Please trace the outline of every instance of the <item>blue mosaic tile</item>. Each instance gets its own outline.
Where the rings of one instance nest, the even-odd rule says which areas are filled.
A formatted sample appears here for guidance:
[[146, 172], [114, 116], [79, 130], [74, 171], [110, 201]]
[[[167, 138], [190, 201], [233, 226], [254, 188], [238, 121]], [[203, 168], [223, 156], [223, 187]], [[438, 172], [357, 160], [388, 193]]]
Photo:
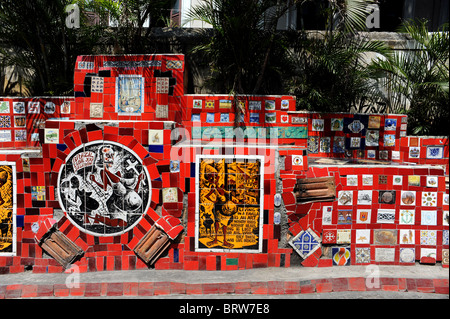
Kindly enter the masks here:
[[289, 243], [300, 256], [305, 259], [315, 251], [321, 247], [321, 241], [319, 237], [310, 229], [301, 232], [292, 239]]

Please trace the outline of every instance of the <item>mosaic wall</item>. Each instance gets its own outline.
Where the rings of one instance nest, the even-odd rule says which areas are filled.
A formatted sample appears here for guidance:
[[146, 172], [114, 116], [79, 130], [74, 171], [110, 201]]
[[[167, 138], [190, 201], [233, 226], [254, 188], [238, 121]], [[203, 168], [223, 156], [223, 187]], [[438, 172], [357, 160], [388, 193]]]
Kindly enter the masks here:
[[[139, 55], [135, 56], [79, 56], [76, 62], [73, 97], [41, 98], [0, 98], [0, 273], [14, 273], [29, 270], [38, 273], [65, 271], [63, 264], [45, 248], [44, 241], [56, 232], [75, 246], [79, 254], [68, 263], [78, 265], [80, 272], [143, 269], [232, 270], [265, 267], [290, 267], [294, 262], [306, 267], [325, 267], [373, 264], [411, 265], [417, 262], [448, 265], [448, 138], [406, 136], [407, 117], [402, 115], [324, 114], [296, 111], [296, 98], [289, 96], [239, 96], [237, 101], [226, 95], [184, 95], [184, 57], [180, 55]], [[311, 198], [299, 198], [299, 189], [324, 177], [334, 185], [325, 200], [317, 201], [321, 183], [308, 188]], [[164, 241], [152, 240], [154, 233]], [[144, 255], [152, 251], [151, 259]]]

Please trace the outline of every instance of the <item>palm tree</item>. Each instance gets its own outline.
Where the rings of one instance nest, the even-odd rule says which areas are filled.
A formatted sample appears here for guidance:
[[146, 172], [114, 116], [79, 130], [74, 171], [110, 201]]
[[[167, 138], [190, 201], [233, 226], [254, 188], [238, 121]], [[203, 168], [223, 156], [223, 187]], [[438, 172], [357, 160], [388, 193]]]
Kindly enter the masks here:
[[367, 53], [387, 54], [388, 47], [380, 41], [372, 41], [360, 31], [366, 31], [366, 19], [370, 12], [368, 5], [374, 1], [360, 0], [329, 0], [329, 7], [322, 12], [326, 17], [326, 31], [303, 32], [302, 36], [291, 40], [293, 51], [291, 57], [294, 68], [289, 86], [290, 94], [296, 95], [298, 108], [322, 112], [340, 112], [361, 111], [361, 106], [374, 101], [371, 92], [370, 74], [367, 69]]
[[410, 133], [424, 135], [448, 135], [449, 95], [448, 85], [449, 81], [449, 39], [448, 24], [443, 25], [438, 32], [428, 33], [427, 21], [406, 21], [401, 31], [404, 33], [408, 45], [404, 51], [397, 51], [384, 58], [376, 59], [370, 69], [375, 75], [379, 85], [384, 90], [379, 90], [379, 96], [389, 107], [390, 111], [398, 113], [405, 113], [409, 115], [408, 128]]

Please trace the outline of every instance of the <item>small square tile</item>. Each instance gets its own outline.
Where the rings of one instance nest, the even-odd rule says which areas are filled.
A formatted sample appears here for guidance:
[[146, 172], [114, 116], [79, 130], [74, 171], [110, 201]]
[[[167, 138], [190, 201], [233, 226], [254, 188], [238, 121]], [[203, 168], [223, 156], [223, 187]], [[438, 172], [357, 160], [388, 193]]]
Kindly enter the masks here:
[[436, 245], [437, 239], [436, 241], [437, 235], [437, 231], [435, 230], [421, 230], [420, 233], [420, 244], [423, 245]]
[[437, 211], [428, 211], [422, 210], [421, 213], [421, 225], [436, 226], [437, 224]]
[[399, 244], [402, 245], [414, 245], [415, 243], [415, 231], [412, 229], [401, 229], [400, 231], [400, 235]]
[[333, 265], [338, 266], [346, 266], [350, 265], [351, 261], [351, 254], [350, 247], [332, 247], [332, 257]]
[[413, 209], [409, 210], [400, 210], [399, 215], [399, 224], [402, 225], [414, 225], [415, 223], [415, 210]]
[[331, 244], [336, 243], [337, 231], [338, 230], [326, 230], [324, 231], [323, 232], [323, 236], [322, 243], [325, 244]]
[[358, 264], [363, 264], [370, 263], [371, 259], [370, 258], [370, 248], [368, 247], [364, 247], [362, 248], [356, 248], [355, 251], [356, 256], [355, 257], [355, 263]]
[[437, 205], [437, 192], [423, 192], [422, 195], [422, 206], [431, 207], [436, 207]]
[[355, 240], [356, 244], [370, 244], [371, 242], [371, 230], [369, 229], [357, 229], [356, 232]]
[[344, 244], [351, 243], [351, 230], [338, 229], [337, 232], [337, 236], [336, 243], [339, 244]]
[[400, 256], [399, 254], [400, 259], [400, 263], [414, 263], [415, 261], [415, 248], [400, 248]]

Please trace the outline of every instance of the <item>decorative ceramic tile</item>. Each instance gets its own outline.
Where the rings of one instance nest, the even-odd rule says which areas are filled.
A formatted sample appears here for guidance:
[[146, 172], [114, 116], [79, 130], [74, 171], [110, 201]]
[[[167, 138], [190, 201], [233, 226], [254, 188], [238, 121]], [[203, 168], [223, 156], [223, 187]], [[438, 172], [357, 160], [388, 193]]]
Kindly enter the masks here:
[[0, 142], [11, 142], [11, 130], [0, 130]]
[[25, 114], [25, 102], [13, 102], [13, 108], [14, 114]]
[[352, 209], [348, 209], [350, 210], [338, 210], [338, 215], [337, 224], [340, 225], [351, 225], [352, 223]]
[[337, 231], [335, 230], [324, 230], [323, 232], [323, 236], [322, 243], [325, 244], [331, 244], [336, 243]]
[[356, 244], [370, 244], [371, 242], [371, 230], [369, 229], [357, 229], [356, 232], [356, 236], [355, 240]]
[[364, 135], [364, 130], [367, 128], [366, 125], [359, 120], [358, 119], [354, 119], [352, 122], [351, 119], [345, 118], [344, 121], [344, 132], [351, 133], [356, 133], [354, 134], [362, 133], [360, 134]]
[[112, 61], [104, 61], [103, 63], [103, 67], [108, 68], [135, 68], [154, 67], [161, 67], [162, 65], [162, 61], [153, 60], [141, 61], [114, 61], [110, 60]]
[[401, 229], [400, 232], [400, 237], [399, 244], [406, 245], [411, 245], [415, 244], [415, 231], [412, 229]]
[[80, 61], [79, 61], [77, 65], [77, 68], [81, 70], [89, 70], [94, 68], [94, 62]]
[[174, 203], [178, 202], [178, 191], [176, 187], [170, 187], [168, 188], [163, 188], [162, 193], [162, 197], [163, 203]]
[[358, 175], [348, 175], [347, 178], [347, 186], [358, 186]]
[[334, 136], [333, 148], [333, 152], [336, 153], [344, 153], [345, 151], [345, 137], [340, 136], [336, 136], [335, 138]]
[[28, 113], [31, 114], [36, 114], [40, 113], [40, 102], [28, 102]]
[[396, 191], [379, 191], [379, 201], [377, 201], [381, 204], [395, 204], [396, 200]]
[[339, 191], [338, 194], [338, 205], [353, 205], [353, 192], [351, 191]]
[[442, 244], [445, 245], [449, 245], [449, 230], [443, 230], [442, 237], [443, 235], [443, 240]]
[[379, 116], [369, 116], [368, 124], [368, 128], [371, 129], [379, 129], [381, 125], [381, 117]]
[[448, 266], [449, 264], [449, 255], [450, 257], [449, 249], [443, 249], [442, 252], [442, 265]]
[[421, 230], [420, 233], [420, 244], [423, 245], [436, 245], [437, 239], [436, 241], [437, 235], [437, 231], [435, 230]]
[[372, 232], [374, 232], [374, 244], [379, 245], [396, 245], [397, 243], [397, 230], [390, 230], [376, 229]]
[[45, 186], [31, 186], [31, 195], [32, 200], [37, 201], [45, 201], [46, 199]]
[[409, 147], [409, 157], [412, 158], [419, 158], [420, 156], [420, 148], [418, 147]]
[[161, 94], [168, 94], [169, 92], [169, 85], [170, 79], [167, 77], [159, 77], [157, 78], [156, 79], [156, 93]]
[[399, 224], [402, 225], [414, 225], [415, 223], [415, 210], [413, 209], [411, 210], [400, 210], [399, 215]]
[[396, 143], [395, 135], [387, 134], [385, 135], [384, 136], [384, 146], [387, 147], [395, 147], [395, 141]]
[[388, 177], [385, 175], [379, 175], [378, 177], [378, 181], [379, 185], [387, 185]]
[[323, 153], [330, 153], [331, 151], [331, 138], [329, 137], [322, 137], [320, 141], [320, 152]]
[[0, 101], [0, 113], [4, 113], [5, 114], [10, 113], [10, 105], [9, 101]]
[[362, 185], [365, 186], [373, 186], [373, 175], [363, 175], [362, 178]]
[[449, 226], [449, 211], [443, 211], [443, 225], [445, 226]]
[[373, 147], [378, 147], [379, 145], [379, 131], [377, 130], [368, 130], [366, 134], [366, 138], [365, 140], [366, 146]]
[[281, 121], [281, 123], [289, 123], [289, 115], [281, 115], [280, 119]]
[[115, 87], [116, 91], [115, 96], [115, 102], [116, 112], [120, 115], [127, 115], [134, 116], [139, 115], [143, 112], [144, 104], [144, 78], [139, 75], [128, 75], [120, 74], [116, 79], [116, 83]]
[[436, 226], [437, 224], [437, 211], [430, 211], [422, 210], [421, 213], [421, 225]]
[[377, 223], [389, 223], [393, 224], [395, 221], [395, 209], [379, 209], [377, 213]]
[[92, 77], [91, 80], [91, 92], [94, 93], [103, 93], [104, 83], [104, 78], [102, 77]]
[[155, 110], [155, 118], [162, 119], [167, 119], [169, 116], [169, 109], [168, 105], [161, 105], [157, 104]]
[[19, 128], [22, 127], [26, 127], [26, 117], [24, 116], [15, 116], [14, 119], [14, 126]]
[[289, 100], [281, 100], [281, 110], [288, 110], [289, 108]]
[[[230, 121], [228, 113], [221, 113], [220, 116], [220, 122], [223, 123], [228, 123]], [[259, 123], [259, 114], [255, 114], [257, 115], [257, 117], [251, 116], [256, 113], [251, 113], [250, 114], [250, 123]]]
[[265, 110], [267, 110], [272, 111], [276, 109], [276, 105], [274, 100], [265, 100]]
[[59, 142], [59, 130], [57, 129], [50, 129], [46, 128], [44, 131], [44, 142], [50, 144], [58, 144]]
[[400, 259], [400, 263], [415, 263], [415, 248], [400, 248], [400, 253], [399, 255]]
[[371, 191], [363, 190], [365, 191], [358, 191], [358, 199], [357, 201], [358, 205], [371, 205], [372, 203], [372, 196], [373, 192]]
[[416, 192], [414, 191], [401, 191], [401, 205], [415, 205], [416, 203]]
[[338, 266], [346, 266], [350, 265], [351, 261], [351, 254], [350, 247], [332, 247], [332, 257], [333, 265]]
[[357, 212], [357, 216], [356, 223], [369, 224], [371, 223], [371, 210], [369, 209], [358, 209]]
[[359, 137], [351, 137], [350, 140], [350, 148], [360, 148], [361, 146], [361, 138]]
[[442, 146], [428, 146], [427, 149], [426, 158], [429, 159], [442, 159], [443, 157], [444, 151], [444, 147]]
[[214, 119], [215, 113], [207, 113], [206, 116], [206, 123], [214, 123]]
[[374, 150], [368, 150], [367, 153], [367, 158], [370, 159], [375, 159], [376, 157], [376, 151]]
[[15, 130], [15, 141], [18, 142], [25, 142], [27, 138], [27, 131], [25, 130]]
[[443, 204], [448, 206], [449, 204], [449, 194], [443, 194]]
[[276, 123], [276, 113], [266, 113], [265, 116], [265, 122], [268, 123]]
[[311, 136], [309, 137], [308, 138], [307, 146], [308, 148], [308, 152], [313, 154], [317, 154], [319, 150], [319, 139], [320, 138]]
[[203, 104], [203, 100], [195, 99], [193, 101], [193, 108], [196, 109], [202, 109]]
[[148, 140], [149, 145], [163, 145], [164, 130], [149, 130], [149, 142]]
[[291, 123], [294, 124], [306, 124], [308, 123], [308, 119], [304, 117], [298, 117], [292, 116], [291, 119]]
[[312, 131], [324, 131], [324, 120], [322, 119], [312, 119]]
[[261, 101], [249, 101], [249, 107], [248, 105], [249, 110], [261, 110]]
[[436, 176], [427, 176], [427, 185], [425, 186], [430, 187], [436, 188], [437, 186], [438, 188], [438, 177]]
[[325, 206], [324, 208], [323, 206], [322, 219], [322, 224], [325, 225], [331, 225], [332, 223], [332, 217], [333, 207], [331, 206]]
[[45, 102], [44, 109], [44, 113], [49, 114], [54, 114], [56, 110], [56, 105], [52, 102], [47, 102], [46, 104]]
[[432, 207], [436, 207], [437, 205], [437, 192], [422, 192], [422, 206]]
[[337, 232], [336, 243], [339, 244], [347, 244], [351, 243], [351, 230], [342, 229], [338, 229]]
[[0, 128], [11, 128], [11, 118], [8, 114], [7, 116], [0, 116]]
[[64, 101], [60, 106], [60, 113], [63, 114], [70, 114], [71, 112], [71, 102], [69, 101]]
[[395, 260], [395, 248], [375, 248], [375, 261], [378, 262], [394, 262]]
[[389, 158], [389, 151], [383, 150], [381, 151], [379, 151], [379, 158], [382, 160], [388, 160]]
[[289, 242], [289, 243], [300, 256], [305, 259], [308, 257], [318, 249], [320, 248], [321, 239], [315, 234], [316, 233], [309, 228], [305, 231], [302, 231]]
[[411, 186], [418, 186], [416, 187], [420, 186], [420, 176], [412, 175], [410, 176], [408, 176], [408, 185]]
[[400, 151], [393, 151], [391, 152], [392, 156], [392, 160], [399, 160], [401, 159], [401, 155]]
[[393, 185], [398, 186], [404, 185], [403, 184], [403, 176], [401, 175], [394, 175], [393, 178]]
[[103, 118], [103, 103], [90, 103], [90, 118]]
[[205, 103], [205, 108], [208, 109], [214, 109], [215, 107], [215, 101], [213, 100], [206, 100]]
[[396, 131], [397, 127], [397, 120], [395, 119], [385, 119], [385, 125], [384, 130], [387, 131]]
[[341, 118], [334, 118], [332, 119], [331, 120], [331, 131], [342, 131], [343, 129], [343, 119]]
[[366, 264], [370, 263], [371, 259], [370, 258], [370, 249], [369, 247], [357, 248], [359, 247], [355, 248], [355, 255], [356, 253], [355, 259], [355, 263], [358, 264]]
[[175, 173], [180, 171], [180, 161], [176, 160], [171, 160], [170, 163], [170, 171], [171, 173]]
[[183, 68], [183, 61], [177, 60], [167, 60], [166, 63], [166, 68], [169, 69], [174, 69], [179, 70]]
[[303, 156], [301, 155], [293, 155], [292, 158], [292, 165], [297, 165], [295, 166], [302, 165], [303, 165]]
[[201, 121], [201, 117], [200, 114], [192, 114], [191, 117], [191, 121], [194, 122], [199, 122]]

